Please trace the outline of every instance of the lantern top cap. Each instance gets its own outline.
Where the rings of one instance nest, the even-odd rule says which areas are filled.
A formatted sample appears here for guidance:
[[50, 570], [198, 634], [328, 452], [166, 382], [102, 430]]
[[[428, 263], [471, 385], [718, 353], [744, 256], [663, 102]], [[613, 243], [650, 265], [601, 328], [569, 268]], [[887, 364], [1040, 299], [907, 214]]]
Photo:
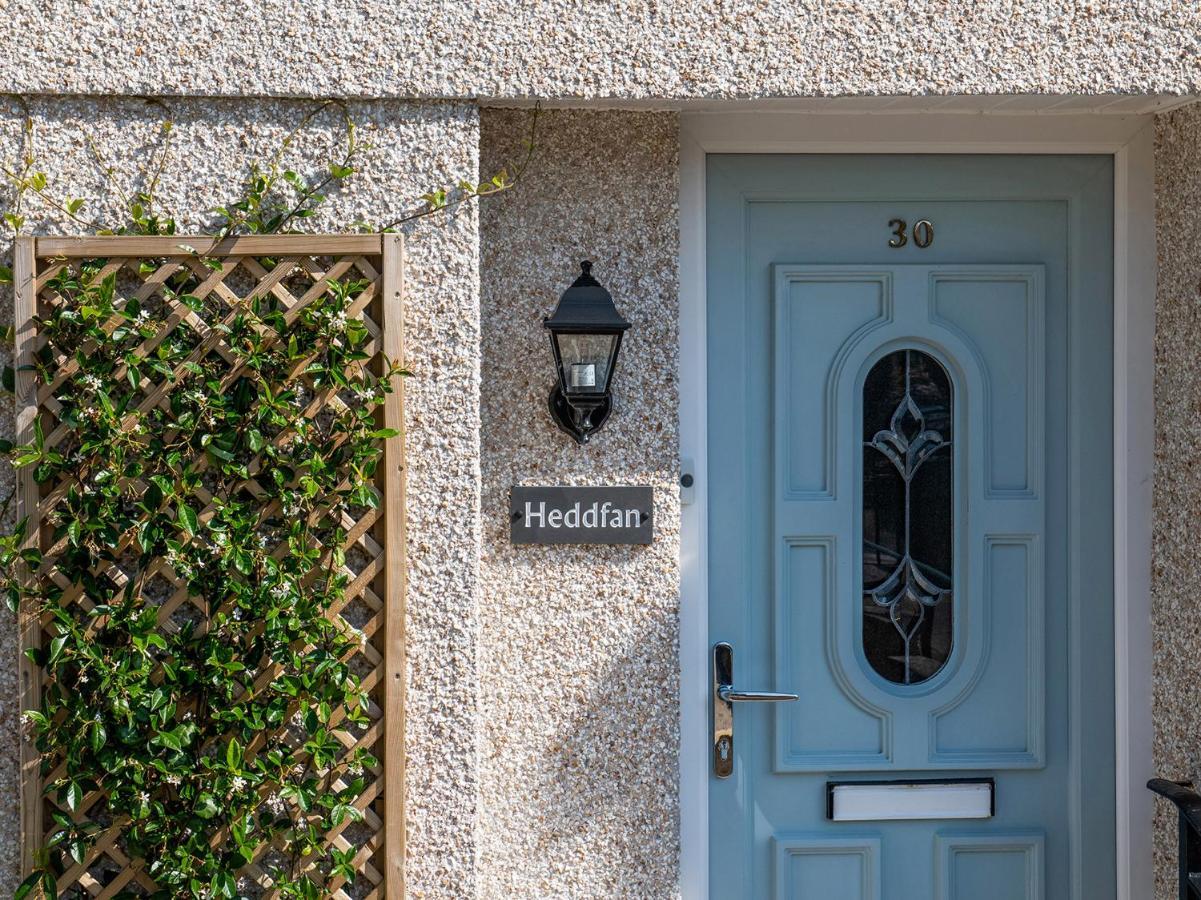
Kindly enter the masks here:
[[618, 312], [609, 293], [591, 274], [592, 262], [585, 260], [580, 263], [581, 273], [567, 290], [562, 294], [552, 315], [544, 319], [544, 326], [552, 330], [579, 332], [599, 331], [604, 332], [623, 332], [631, 326]]

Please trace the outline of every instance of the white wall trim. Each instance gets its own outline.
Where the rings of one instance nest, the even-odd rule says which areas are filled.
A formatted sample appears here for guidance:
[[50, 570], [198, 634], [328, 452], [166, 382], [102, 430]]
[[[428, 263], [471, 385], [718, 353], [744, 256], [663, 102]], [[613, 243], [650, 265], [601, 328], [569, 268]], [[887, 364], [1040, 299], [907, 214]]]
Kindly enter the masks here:
[[1156, 282], [1153, 121], [1150, 116], [907, 116], [791, 115], [744, 112], [682, 114], [680, 142], [680, 457], [690, 461], [695, 481], [694, 502], [682, 509], [680, 826], [682, 896], [688, 900], [708, 900], [708, 685], [706, 329], [705, 160], [706, 153], [1103, 153], [1115, 156], [1114, 305], [1115, 700], [1118, 899], [1142, 900], [1152, 894], [1152, 802], [1144, 783], [1152, 775], [1150, 566], [1153, 445], [1154, 313]]
[[688, 900], [705, 900], [708, 896], [708, 833], [709, 752], [707, 738], [710, 714], [707, 541], [707, 359], [706, 292], [706, 182], [705, 149], [691, 135], [685, 123], [680, 136], [680, 356], [681, 391], [679, 416], [681, 458], [688, 461], [694, 477], [693, 503], [681, 507], [681, 603], [680, 607], [681, 701], [680, 793], [681, 895]]
[[1154, 124], [1150, 121], [1115, 153], [1115, 214], [1114, 463], [1115, 705], [1117, 804], [1117, 865], [1120, 900], [1138, 900], [1153, 894], [1152, 842], [1154, 802], [1145, 784], [1153, 775], [1151, 575], [1153, 454], [1154, 450], [1154, 347], [1157, 258], [1154, 183]]

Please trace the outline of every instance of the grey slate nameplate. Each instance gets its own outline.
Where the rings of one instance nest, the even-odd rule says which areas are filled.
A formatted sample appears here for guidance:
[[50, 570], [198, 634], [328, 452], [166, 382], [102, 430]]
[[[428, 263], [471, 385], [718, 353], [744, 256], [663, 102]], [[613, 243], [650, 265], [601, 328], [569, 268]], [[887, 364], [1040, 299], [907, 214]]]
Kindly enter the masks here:
[[510, 531], [512, 544], [651, 544], [653, 536], [653, 488], [641, 486], [589, 487], [513, 486], [510, 492]]

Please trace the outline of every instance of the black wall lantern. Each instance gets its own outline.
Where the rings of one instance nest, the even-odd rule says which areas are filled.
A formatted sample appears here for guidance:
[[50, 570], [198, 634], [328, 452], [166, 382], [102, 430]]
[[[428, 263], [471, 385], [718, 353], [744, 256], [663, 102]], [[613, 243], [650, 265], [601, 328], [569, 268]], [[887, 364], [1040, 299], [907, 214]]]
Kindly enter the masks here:
[[591, 274], [592, 262], [582, 261], [580, 275], [562, 295], [552, 315], [544, 319], [544, 326], [549, 331], [557, 372], [557, 381], [548, 399], [552, 417], [561, 429], [583, 444], [604, 425], [611, 412], [610, 387], [623, 334], [631, 326], [617, 311], [610, 294]]

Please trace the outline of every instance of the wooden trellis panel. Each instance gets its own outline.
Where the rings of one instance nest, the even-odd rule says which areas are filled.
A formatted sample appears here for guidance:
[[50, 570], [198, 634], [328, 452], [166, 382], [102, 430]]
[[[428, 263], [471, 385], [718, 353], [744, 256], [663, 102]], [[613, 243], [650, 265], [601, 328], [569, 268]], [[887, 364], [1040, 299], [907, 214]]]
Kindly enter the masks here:
[[[224, 317], [249, 300], [270, 293], [289, 317], [322, 292], [329, 281], [349, 278], [366, 284], [350, 304], [351, 313], [361, 316], [371, 336], [368, 351], [400, 363], [403, 344], [403, 244], [399, 235], [240, 236], [217, 243], [206, 237], [148, 237], [18, 238], [15, 254], [18, 443], [29, 443], [39, 420], [48, 443], [63, 440], [68, 430], [56, 420], [55, 384], [40, 384], [29, 366], [46, 343], [36, 321], [61, 301], [47, 285], [62, 268], [102, 259], [105, 273], [117, 272], [120, 295], [163, 306], [161, 331], [137, 350], [146, 355], [171, 331], [185, 326], [203, 338], [193, 353], [233, 362], [221, 330], [162, 292], [167, 279], [180, 270], [191, 270], [198, 285], [188, 291]], [[346, 603], [330, 615], [341, 615], [356, 607], [355, 627], [368, 636], [356, 663], [370, 694], [370, 726], [358, 734], [338, 733], [348, 752], [361, 745], [381, 761], [355, 805], [365, 814], [352, 843], [345, 824], [328, 832], [326, 840], [343, 851], [356, 846], [354, 887], [331, 883], [333, 897], [396, 898], [403, 896], [404, 834], [404, 596], [405, 586], [403, 385], [399, 385], [382, 406], [383, 427], [398, 429], [400, 436], [386, 439], [376, 478], [384, 502], [342, 523], [348, 536], [346, 551], [362, 564], [347, 569]], [[101, 835], [84, 863], [68, 869], [59, 880], [59, 896], [109, 898], [123, 891], [146, 892], [156, 888], [145, 870], [145, 860], [131, 859], [121, 849], [121, 825], [104, 823]], [[48, 838], [47, 823], [56, 799], [44, 792], [54, 773], [41, 775], [39, 754], [30, 740], [21, 741], [23, 854], [26, 871]], [[28, 578], [54, 578], [54, 551], [47, 522], [61, 496], [61, 484], [36, 484], [30, 467], [19, 473], [20, 515], [30, 517], [28, 543], [46, 554], [43, 567]], [[174, 382], [152, 372], [141, 377], [138, 403], [167, 405]], [[41, 670], [21, 657], [22, 708], [38, 708], [42, 689]], [[49, 638], [36, 610], [22, 609], [20, 622], [22, 649], [43, 646]], [[171, 628], [170, 613], [189, 601], [187, 588], [164, 566], [160, 572], [174, 585], [174, 594], [163, 604], [160, 625]], [[270, 897], [274, 892], [254, 863], [243, 870]], [[85, 819], [102, 797], [85, 797], [79, 815]], [[307, 414], [317, 417], [324, 402], [337, 402], [336, 397], [314, 402]]]

